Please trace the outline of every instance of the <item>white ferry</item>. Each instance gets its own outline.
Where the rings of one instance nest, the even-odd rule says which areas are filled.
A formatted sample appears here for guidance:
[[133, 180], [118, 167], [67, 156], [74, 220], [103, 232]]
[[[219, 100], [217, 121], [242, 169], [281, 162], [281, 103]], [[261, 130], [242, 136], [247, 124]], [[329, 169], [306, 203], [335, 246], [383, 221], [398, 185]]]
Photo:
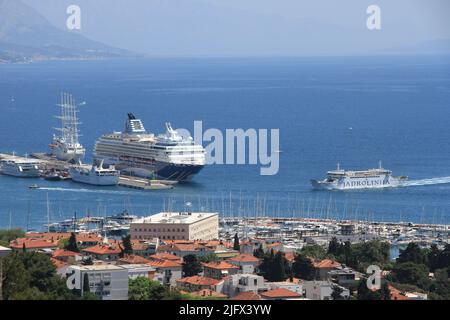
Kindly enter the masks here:
[[40, 163], [38, 160], [25, 158], [13, 157], [11, 158], [5, 159], [0, 162], [0, 173], [7, 175], [18, 177], [33, 178], [39, 177], [40, 175], [39, 165]]
[[327, 178], [323, 180], [310, 180], [314, 189], [325, 190], [343, 190], [366, 189], [375, 189], [401, 186], [403, 182], [407, 181], [408, 177], [403, 176], [399, 177], [392, 176], [392, 172], [383, 168], [380, 161], [378, 168], [360, 171], [348, 171], [341, 169], [339, 163], [336, 170], [330, 171], [327, 172]]
[[98, 165], [94, 165], [90, 166], [79, 163], [79, 165], [71, 167], [69, 170], [69, 173], [72, 179], [72, 181], [91, 185], [104, 186], [113, 186], [118, 184], [119, 180], [119, 172], [112, 166], [105, 168], [103, 166], [103, 162]]

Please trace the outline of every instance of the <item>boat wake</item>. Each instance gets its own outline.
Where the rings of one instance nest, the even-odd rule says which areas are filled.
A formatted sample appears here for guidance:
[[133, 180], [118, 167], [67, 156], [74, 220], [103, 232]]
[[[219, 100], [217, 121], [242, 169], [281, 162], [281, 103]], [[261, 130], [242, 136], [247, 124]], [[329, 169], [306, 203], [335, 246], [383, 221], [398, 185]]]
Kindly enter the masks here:
[[440, 177], [436, 178], [424, 179], [416, 180], [406, 181], [401, 184], [402, 187], [417, 186], [435, 185], [442, 184], [449, 184], [450, 182], [450, 177]]
[[131, 191], [115, 191], [111, 190], [91, 189], [78, 189], [70, 188], [50, 187], [40, 187], [39, 190], [43, 190], [61, 192], [69, 192], [88, 193], [92, 193], [111, 194], [115, 194], [128, 195], [139, 194], [139, 193]]

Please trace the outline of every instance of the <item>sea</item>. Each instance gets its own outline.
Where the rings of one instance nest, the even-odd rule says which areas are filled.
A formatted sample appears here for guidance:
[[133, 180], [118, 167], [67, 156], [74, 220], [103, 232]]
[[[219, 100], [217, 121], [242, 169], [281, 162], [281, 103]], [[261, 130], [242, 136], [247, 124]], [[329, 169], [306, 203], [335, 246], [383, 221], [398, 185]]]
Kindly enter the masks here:
[[[80, 104], [81, 141], [87, 150], [85, 162], [91, 162], [95, 140], [103, 134], [123, 130], [127, 114], [131, 112], [142, 119], [147, 130], [156, 133], [164, 133], [164, 122], [171, 122], [173, 127], [193, 130], [194, 121], [202, 121], [203, 129], [279, 129], [279, 172], [267, 177], [260, 174], [261, 165], [212, 164], [207, 166], [189, 183], [180, 184], [171, 190], [142, 191], [120, 187], [93, 187], [68, 181], [56, 182], [0, 176], [0, 228], [22, 228], [28, 230], [41, 230], [44, 224], [77, 217], [114, 215], [125, 210], [136, 215], [149, 215], [163, 210], [219, 212], [223, 217], [294, 217], [375, 221], [450, 224], [450, 56], [434, 56], [314, 57], [289, 58], [162, 58], [86, 61], [44, 61], [27, 64], [0, 64], [0, 152], [24, 155], [36, 152], [46, 152], [58, 124], [60, 92], [71, 92]], [[310, 179], [324, 178], [327, 171], [335, 168], [338, 161], [343, 169], [365, 169], [377, 167], [380, 160], [385, 168], [392, 170], [395, 175], [406, 175], [415, 182], [407, 187], [358, 191], [316, 191], [311, 188]], [[41, 189], [29, 189], [30, 184], [38, 184]]]

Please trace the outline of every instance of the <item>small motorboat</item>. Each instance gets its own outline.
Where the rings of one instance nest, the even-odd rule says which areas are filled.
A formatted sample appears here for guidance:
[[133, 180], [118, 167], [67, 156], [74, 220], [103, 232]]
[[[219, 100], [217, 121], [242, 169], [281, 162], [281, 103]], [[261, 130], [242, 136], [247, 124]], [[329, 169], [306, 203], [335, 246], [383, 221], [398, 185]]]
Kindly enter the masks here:
[[39, 185], [35, 184], [31, 185], [30, 184], [29, 189], [39, 189], [40, 188]]

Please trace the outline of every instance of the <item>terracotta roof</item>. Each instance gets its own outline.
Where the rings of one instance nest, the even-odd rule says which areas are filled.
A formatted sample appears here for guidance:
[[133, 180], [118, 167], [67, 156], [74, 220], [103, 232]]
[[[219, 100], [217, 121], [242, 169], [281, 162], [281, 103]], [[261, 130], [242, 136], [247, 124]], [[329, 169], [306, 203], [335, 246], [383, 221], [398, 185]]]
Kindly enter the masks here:
[[56, 258], [61, 257], [73, 257], [80, 256], [80, 254], [76, 252], [71, 251], [63, 249], [57, 249], [52, 253], [52, 257]]
[[165, 260], [169, 260], [179, 262], [181, 263], [182, 262], [182, 258], [172, 254], [165, 252], [160, 252], [149, 256], [150, 261], [151, 260], [154, 259], [159, 260], [163, 259]]
[[14, 249], [21, 249], [25, 246], [26, 249], [35, 249], [54, 248], [58, 246], [58, 244], [56, 241], [52, 241], [38, 238], [19, 238], [10, 242], [10, 247]]
[[251, 291], [247, 291], [249, 292], [242, 292], [237, 295], [230, 300], [261, 300], [261, 296], [260, 295], [255, 293]]
[[399, 290], [392, 286], [393, 285], [388, 285], [390, 292], [391, 296], [391, 300], [410, 300], [406, 295]]
[[107, 245], [103, 244], [99, 244], [94, 246], [83, 249], [81, 250], [84, 252], [101, 255], [116, 254], [120, 254], [122, 251], [120, 247], [119, 246]]
[[296, 298], [301, 297], [301, 294], [299, 294], [290, 290], [283, 288], [279, 288], [277, 289], [276, 289], [264, 292], [259, 295], [264, 298]]
[[228, 261], [237, 262], [259, 262], [259, 259], [250, 254], [240, 254], [236, 256], [231, 258], [227, 259]]
[[149, 265], [156, 268], [169, 268], [182, 267], [182, 264], [178, 262], [174, 261], [161, 259], [159, 260], [154, 259], [152, 260], [148, 260], [150, 261], [146, 263]]
[[62, 268], [68, 265], [64, 262], [54, 258], [52, 258], [50, 259], [53, 264], [56, 268], [57, 269]]
[[103, 241], [103, 238], [100, 236], [96, 234], [88, 233], [78, 233], [80, 234], [76, 234], [76, 241], [82, 243], [86, 242], [90, 242], [99, 243]]
[[140, 240], [136, 240], [132, 239], [131, 242], [133, 250], [140, 251], [145, 251], [149, 246], [149, 244], [141, 241]]
[[238, 267], [225, 261], [211, 261], [213, 262], [206, 263], [202, 263], [203, 267], [221, 270], [234, 269], [238, 269]]
[[125, 256], [119, 259], [118, 261], [123, 263], [132, 264], [146, 264], [150, 262], [151, 261], [147, 259], [138, 255], [125, 255]]
[[201, 250], [208, 251], [213, 251], [213, 250], [200, 244], [192, 243], [194, 244], [174, 244], [172, 248], [177, 251], [181, 251], [196, 252]]
[[338, 262], [330, 259], [326, 259], [316, 262], [313, 263], [313, 264], [315, 268], [340, 268], [341, 266], [342, 265]]
[[186, 283], [194, 285], [214, 286], [222, 282], [224, 280], [219, 280], [211, 278], [199, 276], [190, 276], [192, 277], [187, 277], [178, 279], [177, 282], [182, 283]]
[[70, 237], [71, 233], [46, 232], [31, 232], [26, 234], [26, 238], [39, 238], [47, 240], [56, 241], [57, 241], [68, 238]]
[[201, 297], [208, 297], [223, 298], [227, 298], [227, 296], [223, 294], [213, 290], [207, 289], [201, 289], [203, 290], [196, 291], [191, 293], [192, 296]]

